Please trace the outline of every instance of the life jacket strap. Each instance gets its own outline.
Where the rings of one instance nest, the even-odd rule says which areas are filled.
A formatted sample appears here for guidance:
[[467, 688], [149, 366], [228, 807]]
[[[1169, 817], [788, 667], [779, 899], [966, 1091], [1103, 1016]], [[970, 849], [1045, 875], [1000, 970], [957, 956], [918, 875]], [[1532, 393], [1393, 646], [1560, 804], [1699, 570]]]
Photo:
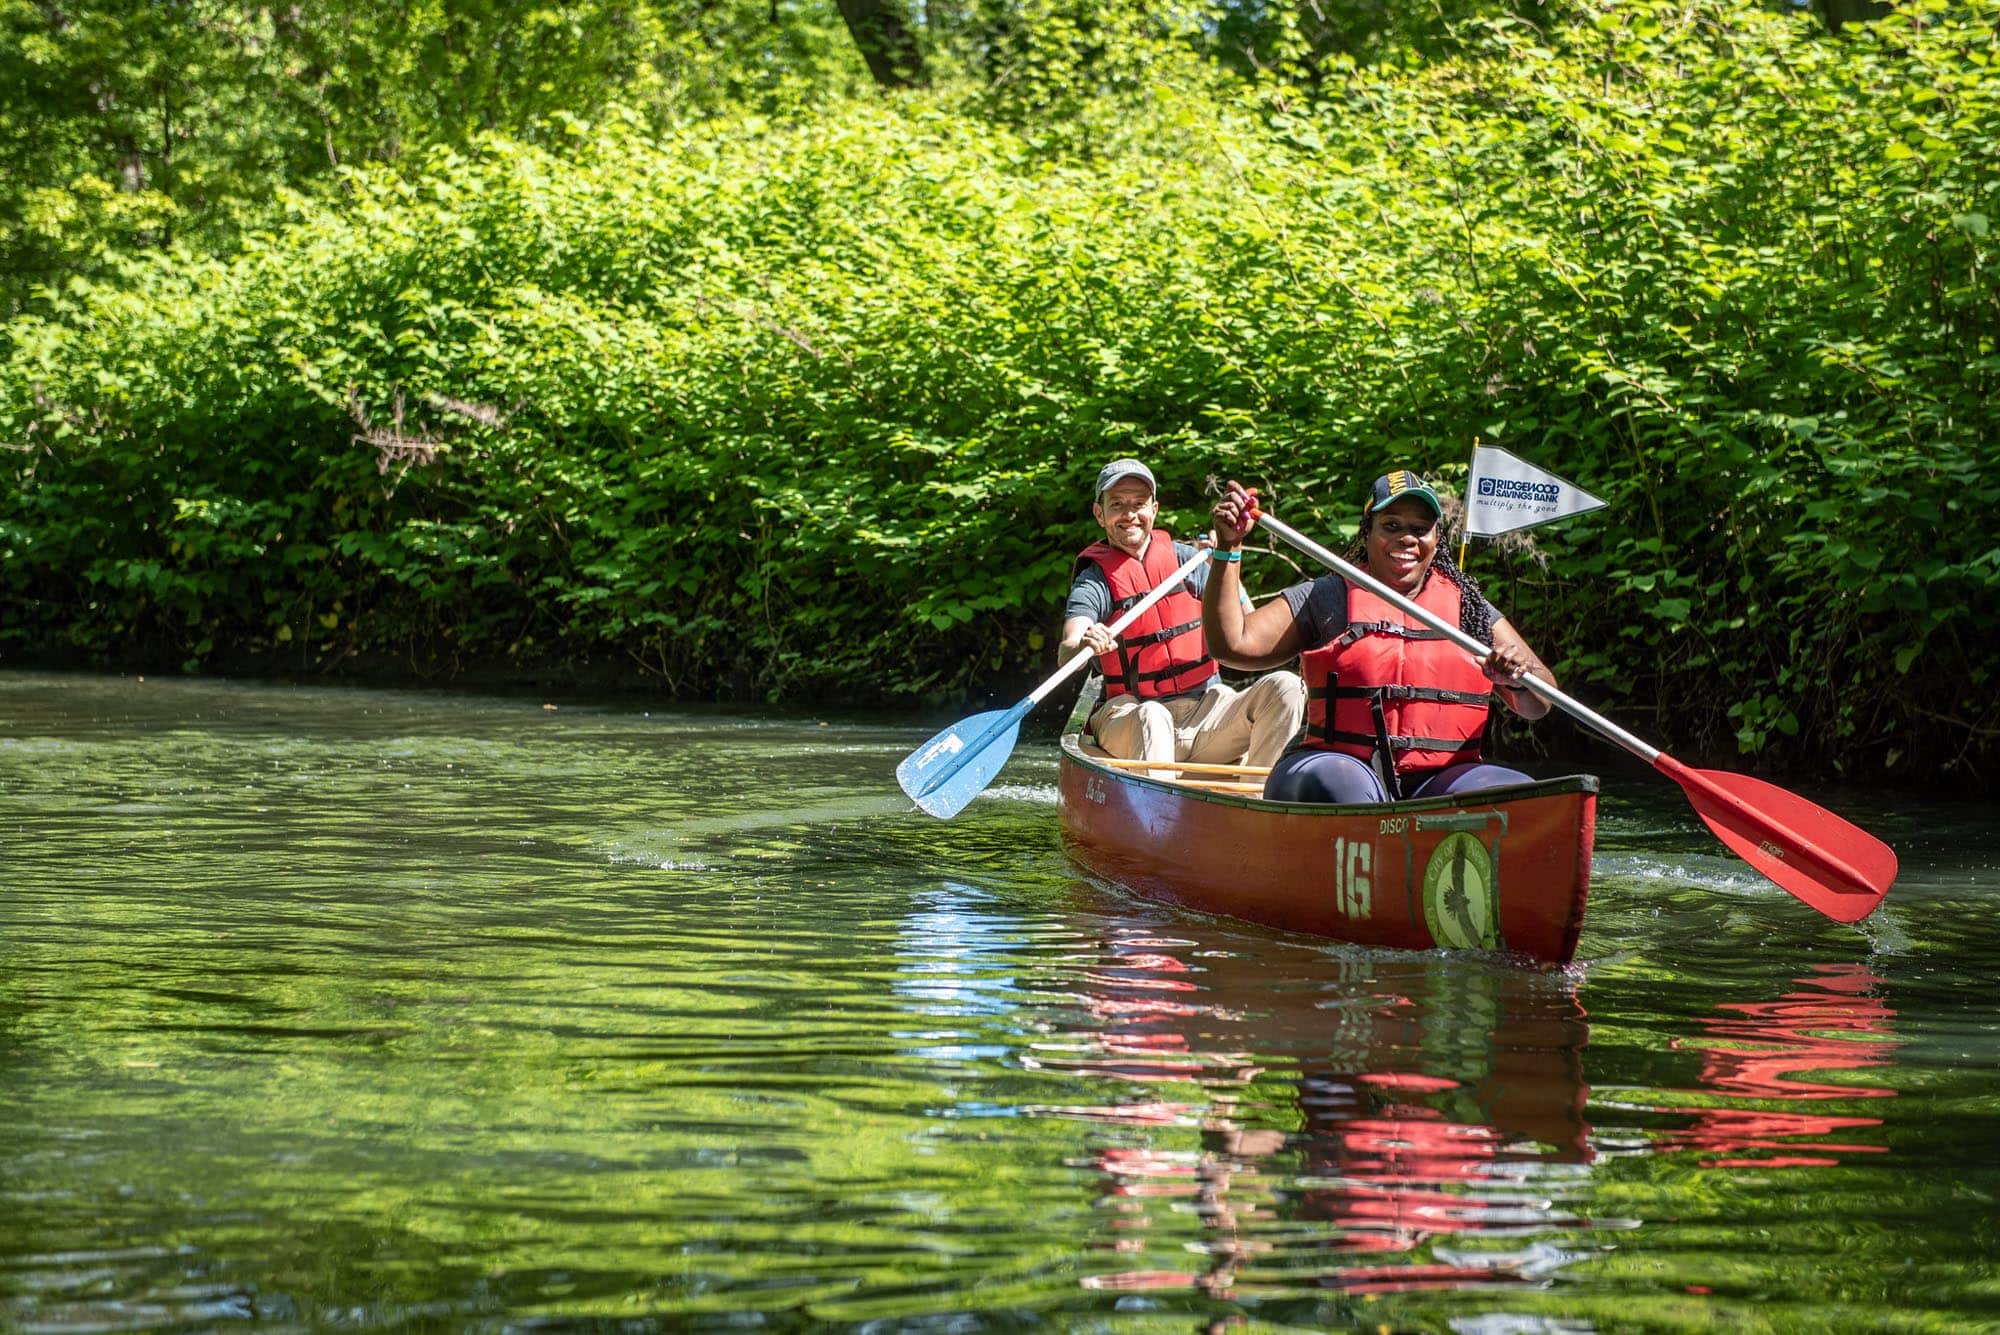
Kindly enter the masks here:
[[1198, 618], [1182, 624], [1135, 636], [1121, 637], [1121, 642], [1128, 651], [1135, 651], [1149, 644], [1170, 640], [1202, 626], [1202, 621]]
[[1393, 684], [1377, 687], [1322, 687], [1309, 689], [1308, 698], [1340, 698], [1391, 701], [1418, 701], [1448, 703], [1478, 706], [1488, 703], [1488, 694], [1402, 684]]
[[1329, 695], [1335, 699], [1428, 699], [1449, 705], [1482, 705], [1491, 691], [1449, 691], [1440, 685], [1341, 685], [1331, 690], [1312, 691], [1312, 695]]
[[1183, 676], [1206, 669], [1214, 669], [1214, 660], [1207, 656], [1139, 675], [1141, 680], [1154, 681]]
[[1350, 645], [1370, 634], [1393, 636], [1409, 640], [1436, 640], [1450, 638], [1442, 632], [1426, 627], [1412, 627], [1394, 622], [1350, 622], [1348, 628], [1339, 638], [1338, 643], [1343, 646]]
[[1125, 653], [1122, 648], [1118, 654], [1124, 693], [1141, 695], [1141, 683], [1149, 683], [1196, 674], [1193, 680], [1187, 683], [1188, 689], [1207, 680], [1219, 671], [1212, 657], [1205, 654], [1201, 657], [1141, 674], [1137, 669], [1135, 656]]
[[1393, 741], [1387, 730], [1382, 694], [1372, 693], [1369, 701], [1374, 731], [1372, 765], [1390, 801], [1402, 801], [1400, 776], [1394, 761]]
[[1473, 752], [1478, 750], [1478, 739], [1442, 738], [1386, 734], [1380, 737], [1374, 734], [1339, 731], [1330, 731], [1323, 734], [1328, 740], [1373, 747], [1384, 741], [1394, 751], [1422, 750], [1446, 752]]

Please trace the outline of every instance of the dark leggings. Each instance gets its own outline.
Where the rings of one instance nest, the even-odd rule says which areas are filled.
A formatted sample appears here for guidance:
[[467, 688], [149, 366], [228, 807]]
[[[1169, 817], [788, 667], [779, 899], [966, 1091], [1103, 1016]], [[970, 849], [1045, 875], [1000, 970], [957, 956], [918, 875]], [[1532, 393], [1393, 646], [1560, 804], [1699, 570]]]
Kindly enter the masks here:
[[[1380, 803], [1389, 800], [1376, 773], [1366, 762], [1344, 753], [1302, 747], [1281, 757], [1270, 772], [1263, 794], [1266, 799], [1292, 802], [1354, 804]], [[1404, 775], [1404, 798], [1435, 797], [1473, 790], [1533, 782], [1530, 775], [1510, 768], [1477, 762], [1444, 767], [1420, 776]]]

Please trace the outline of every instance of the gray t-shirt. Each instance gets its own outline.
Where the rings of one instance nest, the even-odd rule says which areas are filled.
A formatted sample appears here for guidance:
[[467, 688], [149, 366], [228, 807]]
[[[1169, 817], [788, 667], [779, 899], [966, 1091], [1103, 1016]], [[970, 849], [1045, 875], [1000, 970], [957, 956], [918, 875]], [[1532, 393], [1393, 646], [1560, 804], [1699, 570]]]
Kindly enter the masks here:
[[[1323, 646], [1345, 631], [1349, 625], [1348, 582], [1338, 574], [1328, 574], [1289, 586], [1282, 594], [1291, 610], [1307, 650]], [[1481, 596], [1494, 623], [1501, 620], [1501, 613]]]

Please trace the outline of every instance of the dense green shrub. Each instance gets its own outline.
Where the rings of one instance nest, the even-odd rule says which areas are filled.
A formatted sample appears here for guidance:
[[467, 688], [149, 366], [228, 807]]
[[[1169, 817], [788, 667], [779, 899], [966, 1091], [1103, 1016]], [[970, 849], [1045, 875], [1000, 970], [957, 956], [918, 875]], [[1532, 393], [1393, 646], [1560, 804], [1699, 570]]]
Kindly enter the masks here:
[[[1163, 47], [1136, 65], [1133, 86], [1064, 105], [1058, 155], [1032, 118], [1002, 129], [948, 92], [828, 105], [802, 125], [738, 118], [662, 137], [621, 116], [570, 124], [567, 149], [485, 138], [406, 177], [358, 171], [340, 208], [293, 200], [291, 221], [226, 263], [182, 264], [74, 294], [49, 319], [17, 322], [0, 380], [0, 437], [18, 482], [0, 500], [0, 651], [8, 660], [447, 671], [496, 664], [656, 679], [677, 693], [857, 700], [946, 698], [1038, 669], [1073, 552], [1088, 538], [1087, 481], [1113, 453], [1141, 453], [1161, 472], [1172, 527], [1199, 525], [1210, 474], [1263, 483], [1295, 525], [1331, 537], [1349, 528], [1366, 479], [1400, 461], [1459, 478], [1474, 439], [1507, 446], [1608, 498], [1609, 509], [1538, 533], [1539, 554], [1474, 549], [1469, 565], [1579, 692], [1683, 751], [1930, 771], [1992, 761], [1999, 720], [1976, 630], [1996, 612], [1994, 375], [1995, 3], [1936, 7], [1833, 40], [1808, 20], [1715, 1], [1692, 5], [1602, 4], [1557, 38], [1494, 24], [1463, 59], [1418, 70], [1323, 71], [1315, 94], [1264, 82], [1245, 98]], [[1251, 558], [1268, 589], [1290, 574], [1277, 560]]]
[[134, 4], [127, 0], [0, 0], [0, 319], [39, 306], [41, 289], [105, 274], [119, 256], [183, 248], [207, 254], [267, 220], [275, 186], [330, 193], [342, 164], [388, 164], [495, 131], [537, 141], [560, 114], [593, 116], [613, 102], [640, 109], [657, 124], [675, 123], [730, 107], [777, 108], [866, 82], [866, 71], [833, 5], [803, 1], [726, 0], [555, 0], [529, 7], [504, 0], [345, 0], [272, 6], [235, 0]]

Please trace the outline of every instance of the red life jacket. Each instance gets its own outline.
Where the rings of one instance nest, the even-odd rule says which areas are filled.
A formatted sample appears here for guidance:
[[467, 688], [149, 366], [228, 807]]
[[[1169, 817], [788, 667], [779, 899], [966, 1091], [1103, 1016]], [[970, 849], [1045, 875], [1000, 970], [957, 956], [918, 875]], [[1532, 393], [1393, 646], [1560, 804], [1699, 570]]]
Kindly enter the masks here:
[[[1385, 747], [1397, 774], [1429, 771], [1454, 764], [1478, 761], [1489, 713], [1492, 684], [1466, 650], [1363, 588], [1348, 584], [1348, 630], [1326, 644], [1301, 654], [1301, 673], [1308, 692], [1305, 746], [1339, 751], [1371, 762]], [[1448, 578], [1433, 573], [1413, 600], [1449, 624], [1459, 625], [1462, 590]]]
[[[1196, 689], [1219, 672], [1216, 663], [1207, 653], [1201, 625], [1201, 603], [1181, 585], [1161, 598], [1120, 635], [1117, 647], [1095, 660], [1105, 677], [1106, 698], [1129, 693], [1150, 699]], [[1114, 600], [1109, 624], [1179, 568], [1170, 533], [1155, 527], [1142, 559], [1102, 541], [1094, 543], [1077, 556], [1076, 572], [1088, 561], [1102, 569]]]

